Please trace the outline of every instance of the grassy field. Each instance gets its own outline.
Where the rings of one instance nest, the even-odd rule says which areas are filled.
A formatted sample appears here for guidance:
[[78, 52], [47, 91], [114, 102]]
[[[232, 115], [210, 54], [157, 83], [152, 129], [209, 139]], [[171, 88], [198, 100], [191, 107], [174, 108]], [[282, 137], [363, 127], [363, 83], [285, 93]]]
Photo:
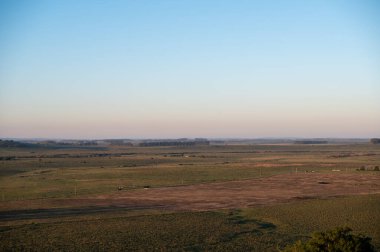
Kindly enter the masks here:
[[[319, 173], [347, 173], [380, 176], [378, 171], [358, 171], [358, 169], [371, 170], [380, 164], [380, 145], [354, 144], [356, 145], [239, 145], [184, 147], [126, 147], [45, 149], [47, 148], [24, 149], [0, 148], [0, 205], [3, 210], [15, 211], [17, 206], [27, 209], [25, 202], [38, 202], [44, 200], [77, 199], [111, 194], [120, 191], [135, 192], [145, 187], [153, 188], [192, 185], [270, 177], [276, 175], [314, 172]], [[109, 212], [64, 216], [53, 216], [46, 218], [1, 220], [0, 225], [0, 251], [187, 251], [274, 251], [299, 239], [305, 239], [313, 232], [346, 225], [356, 231], [372, 237], [376, 248], [380, 250], [380, 233], [376, 223], [380, 223], [380, 194], [321, 199], [299, 200], [283, 204], [267, 205], [236, 209], [222, 209], [210, 211], [179, 211], [154, 209], [146, 210], [128, 210], [118, 209]], [[46, 208], [50, 207], [42, 202], [38, 207]]]
[[380, 146], [359, 144], [357, 145], [264, 145], [242, 146], [178, 147], [143, 148], [121, 147], [115, 147], [103, 150], [93, 149], [50, 149], [14, 150], [4, 149], [0, 150], [0, 157], [13, 156], [15, 160], [0, 160], [0, 196], [2, 201], [45, 198], [63, 198], [102, 193], [107, 193], [115, 191], [121, 186], [124, 190], [131, 190], [146, 186], [157, 187], [183, 185], [244, 179], [267, 176], [286, 173], [312, 171], [328, 172], [335, 169], [347, 172], [354, 171], [363, 166], [380, 165]]
[[338, 198], [325, 200], [311, 200], [274, 206], [258, 207], [249, 209], [206, 212], [177, 212], [173, 213], [157, 212], [122, 212], [66, 218], [53, 218], [43, 222], [38, 220], [10, 223], [0, 228], [0, 250], [55, 251], [198, 251], [275, 251], [296, 240], [307, 238], [311, 232], [346, 225], [352, 227], [355, 231], [371, 236], [376, 247], [380, 249], [380, 233], [376, 223], [380, 223], [380, 195], [375, 195]]

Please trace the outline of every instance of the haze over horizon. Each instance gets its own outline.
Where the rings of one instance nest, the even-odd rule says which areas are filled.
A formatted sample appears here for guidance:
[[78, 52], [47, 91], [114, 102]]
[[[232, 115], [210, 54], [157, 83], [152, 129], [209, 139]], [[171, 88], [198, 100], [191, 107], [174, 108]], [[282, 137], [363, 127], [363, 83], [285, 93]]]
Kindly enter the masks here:
[[168, 1], [5, 1], [0, 2], [0, 138], [58, 138], [65, 139], [146, 138], [179, 138], [183, 137], [232, 138], [292, 137], [319, 138], [363, 138], [380, 137], [380, 2], [374, 0], [356, 1], [313, 1]]

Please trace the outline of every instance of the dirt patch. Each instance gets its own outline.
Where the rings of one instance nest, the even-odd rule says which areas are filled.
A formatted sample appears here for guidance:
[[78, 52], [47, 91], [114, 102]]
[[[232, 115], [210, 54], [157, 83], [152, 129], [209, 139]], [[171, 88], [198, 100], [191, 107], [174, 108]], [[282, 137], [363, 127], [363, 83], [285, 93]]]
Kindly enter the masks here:
[[[310, 199], [334, 197], [348, 195], [371, 194], [380, 193], [380, 176], [373, 174], [336, 173], [332, 174], [315, 173], [299, 174], [294, 173], [264, 178], [186, 186], [142, 189], [130, 191], [122, 191], [90, 198], [72, 199], [53, 199], [10, 202], [0, 204], [0, 211], [12, 217], [12, 210], [45, 208], [43, 209], [64, 208], [79, 209], [72, 212], [77, 213], [89, 211], [87, 207], [96, 207], [95, 211], [106, 209], [110, 211], [114, 208], [140, 209], [144, 208], [151, 209], [158, 205], [160, 209], [181, 210], [203, 210], [239, 208], [282, 203]], [[53, 213], [54, 217], [60, 214], [60, 210]], [[48, 215], [48, 212], [44, 212], [43, 216]], [[28, 213], [32, 215], [36, 212]]]
[[197, 185], [132, 191], [118, 194], [100, 196], [97, 198], [106, 200], [115, 199], [129, 201], [138, 201], [170, 206], [175, 209], [186, 210], [205, 210], [223, 208], [235, 208], [280, 203], [309, 198], [325, 198], [346, 195], [369, 194], [380, 193], [380, 176], [376, 175], [346, 174], [310, 174], [293, 174], [279, 175], [267, 178]]

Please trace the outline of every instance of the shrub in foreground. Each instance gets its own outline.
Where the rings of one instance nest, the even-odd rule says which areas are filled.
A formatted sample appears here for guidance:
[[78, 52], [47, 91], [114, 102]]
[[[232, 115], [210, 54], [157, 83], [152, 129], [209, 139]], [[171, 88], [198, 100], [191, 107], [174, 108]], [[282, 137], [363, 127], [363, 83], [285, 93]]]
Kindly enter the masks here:
[[360, 234], [358, 235], [352, 234], [352, 230], [347, 227], [340, 227], [335, 229], [324, 232], [319, 232], [313, 233], [311, 239], [306, 242], [298, 241], [294, 244], [286, 247], [284, 252], [344, 252], [371, 252], [375, 251], [373, 245], [369, 242], [371, 242], [371, 238]]

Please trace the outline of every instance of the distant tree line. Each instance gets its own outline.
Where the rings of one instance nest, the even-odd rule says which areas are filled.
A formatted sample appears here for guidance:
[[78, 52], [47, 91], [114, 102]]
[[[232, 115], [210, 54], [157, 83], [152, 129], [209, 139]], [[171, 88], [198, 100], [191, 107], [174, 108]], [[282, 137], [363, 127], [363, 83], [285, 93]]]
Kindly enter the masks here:
[[380, 138], [374, 138], [370, 139], [370, 142], [373, 144], [380, 144]]
[[31, 147], [35, 146], [33, 144], [25, 143], [20, 142], [11, 140], [1, 140], [0, 138], [0, 147], [7, 148], [24, 148]]
[[319, 140], [300, 140], [293, 142], [296, 144], [327, 144], [328, 142], [329, 141]]
[[209, 145], [210, 143], [208, 140], [204, 139], [186, 140], [188, 139], [180, 139], [178, 140], [170, 140], [158, 141], [160, 140], [154, 141], [145, 141], [140, 143], [139, 146], [141, 147], [145, 147], [164, 146], [192, 146], [205, 145]]
[[108, 140], [104, 140], [104, 142], [111, 145], [120, 146], [132, 146], [134, 145], [130, 142], [122, 139], [106, 139]]

